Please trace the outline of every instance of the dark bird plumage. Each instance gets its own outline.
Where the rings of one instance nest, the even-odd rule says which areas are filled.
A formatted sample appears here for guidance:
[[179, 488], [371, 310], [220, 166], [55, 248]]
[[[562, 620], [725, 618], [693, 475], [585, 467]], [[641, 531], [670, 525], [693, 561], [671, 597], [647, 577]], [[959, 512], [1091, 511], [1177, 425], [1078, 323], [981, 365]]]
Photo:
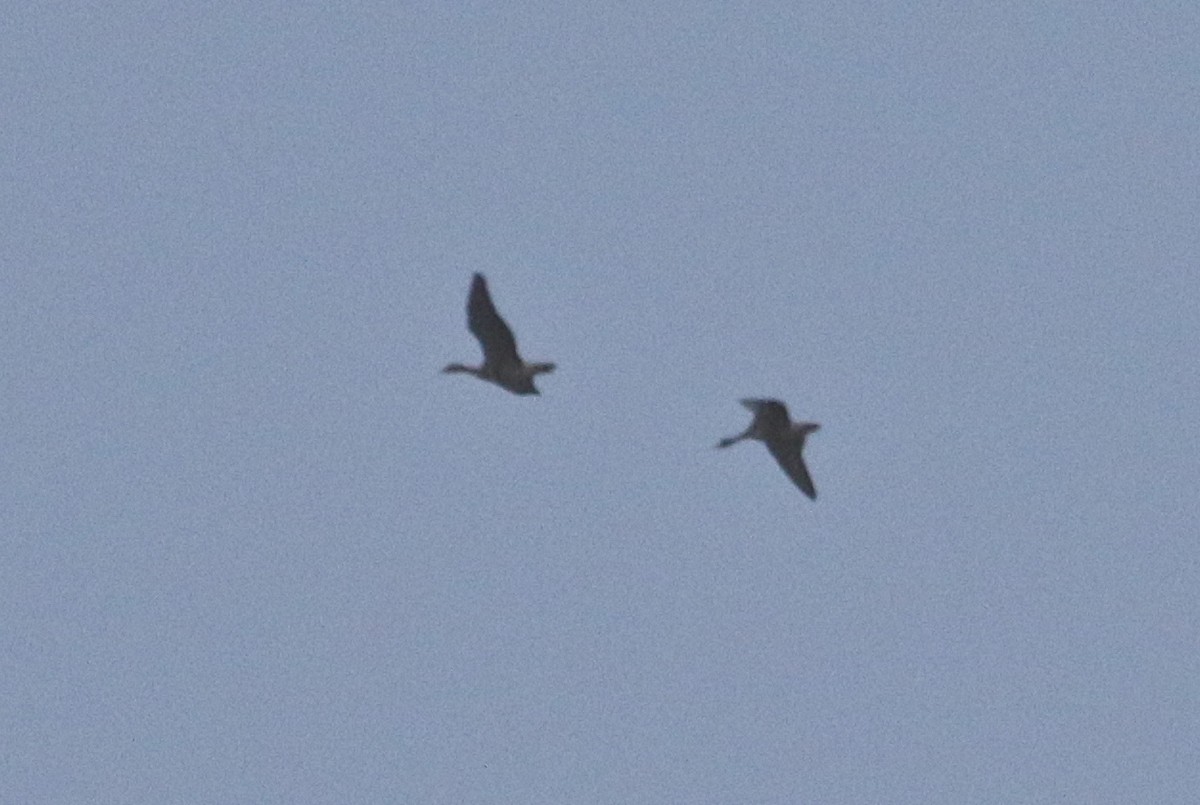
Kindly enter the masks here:
[[819, 424], [806, 422], [792, 422], [785, 405], [777, 400], [767, 399], [742, 399], [741, 404], [753, 412], [754, 417], [748, 428], [740, 434], [720, 440], [717, 447], [725, 448], [745, 439], [752, 439], [763, 441], [776, 461], [798, 488], [811, 499], [816, 499], [816, 490], [803, 459], [802, 453], [807, 435], [821, 428]]
[[555, 363], [525, 363], [520, 357], [512, 331], [496, 309], [489, 292], [486, 280], [482, 274], [474, 273], [467, 305], [468, 328], [480, 343], [484, 358], [482, 366], [472, 367], [457, 363], [448, 364], [443, 371], [447, 373], [469, 373], [519, 395], [536, 395], [540, 393], [532, 381], [537, 374], [553, 372]]

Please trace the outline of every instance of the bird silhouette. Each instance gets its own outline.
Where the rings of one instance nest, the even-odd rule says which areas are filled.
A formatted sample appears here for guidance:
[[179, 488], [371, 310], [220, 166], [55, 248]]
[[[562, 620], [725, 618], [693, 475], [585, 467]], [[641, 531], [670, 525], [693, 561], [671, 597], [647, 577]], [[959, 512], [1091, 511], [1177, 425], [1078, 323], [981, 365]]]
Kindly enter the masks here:
[[468, 373], [499, 386], [517, 395], [536, 395], [540, 393], [532, 381], [537, 374], [553, 372], [555, 363], [526, 363], [520, 357], [512, 331], [498, 312], [491, 298], [486, 280], [482, 274], [474, 273], [467, 305], [467, 327], [480, 343], [484, 359], [482, 365], [474, 367], [452, 362], [442, 370], [446, 373]]
[[791, 422], [786, 406], [782, 402], [771, 399], [742, 399], [741, 404], [753, 412], [754, 418], [746, 430], [740, 434], [722, 439], [718, 442], [717, 447], [725, 448], [745, 439], [752, 439], [764, 442], [772, 456], [798, 488], [811, 499], [816, 499], [816, 490], [803, 459], [802, 453], [807, 435], [820, 429], [820, 424], [807, 422]]

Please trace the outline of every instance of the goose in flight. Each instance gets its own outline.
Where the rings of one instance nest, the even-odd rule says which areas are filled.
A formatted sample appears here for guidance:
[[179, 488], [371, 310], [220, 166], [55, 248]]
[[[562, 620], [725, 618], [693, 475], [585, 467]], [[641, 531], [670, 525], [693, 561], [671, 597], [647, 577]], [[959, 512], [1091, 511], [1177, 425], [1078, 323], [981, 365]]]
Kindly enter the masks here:
[[468, 373], [497, 385], [517, 395], [536, 395], [540, 393], [532, 381], [537, 374], [553, 372], [555, 363], [525, 363], [519, 355], [513, 333], [496, 309], [490, 296], [486, 280], [482, 274], [474, 273], [467, 305], [468, 328], [481, 344], [484, 358], [482, 365], [474, 367], [452, 362], [443, 369], [444, 373]]
[[742, 399], [740, 403], [755, 414], [753, 420], [747, 429], [740, 434], [720, 440], [716, 447], [725, 448], [745, 439], [755, 439], [765, 443], [770, 453], [789, 477], [804, 494], [815, 500], [816, 490], [803, 460], [802, 453], [806, 437], [820, 428], [820, 424], [805, 422], [792, 422], [785, 405], [781, 402], [771, 399]]

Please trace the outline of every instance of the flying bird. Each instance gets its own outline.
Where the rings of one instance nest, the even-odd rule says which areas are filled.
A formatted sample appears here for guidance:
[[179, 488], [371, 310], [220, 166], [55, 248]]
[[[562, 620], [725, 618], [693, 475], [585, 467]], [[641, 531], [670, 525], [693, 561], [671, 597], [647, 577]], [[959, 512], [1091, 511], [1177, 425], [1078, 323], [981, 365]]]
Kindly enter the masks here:
[[468, 328], [481, 344], [484, 360], [478, 368], [452, 362], [443, 369], [444, 373], [468, 373], [497, 385], [517, 395], [536, 395], [540, 393], [532, 381], [537, 374], [553, 372], [555, 363], [525, 363], [520, 357], [512, 331], [497, 311], [489, 293], [486, 280], [482, 274], [474, 273], [467, 305]]
[[765, 443], [768, 450], [788, 476], [805, 495], [815, 500], [816, 490], [802, 457], [803, 448], [807, 435], [820, 429], [820, 424], [807, 422], [792, 422], [785, 405], [781, 402], [771, 399], [742, 399], [740, 403], [755, 414], [753, 420], [746, 430], [740, 434], [720, 440], [716, 447], [724, 448], [746, 439], [755, 439]]

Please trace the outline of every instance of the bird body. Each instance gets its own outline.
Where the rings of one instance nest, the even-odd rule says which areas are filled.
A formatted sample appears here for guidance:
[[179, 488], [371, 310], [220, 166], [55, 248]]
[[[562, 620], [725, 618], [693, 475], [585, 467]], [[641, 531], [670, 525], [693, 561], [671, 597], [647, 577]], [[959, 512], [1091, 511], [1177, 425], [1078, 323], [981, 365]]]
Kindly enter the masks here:
[[748, 438], [764, 442], [773, 457], [797, 487], [811, 499], [816, 499], [816, 490], [803, 459], [802, 452], [807, 435], [820, 429], [820, 424], [807, 422], [792, 422], [785, 405], [775, 399], [742, 399], [741, 404], [753, 412], [754, 419], [745, 431], [738, 435], [721, 439], [716, 446], [723, 449]]
[[520, 357], [512, 331], [496, 309], [489, 292], [486, 280], [482, 274], [474, 273], [467, 305], [468, 328], [481, 344], [484, 360], [480, 366], [474, 367], [452, 362], [443, 369], [444, 373], [468, 373], [519, 395], [535, 395], [540, 394], [533, 381], [535, 375], [552, 372], [555, 368], [555, 363], [526, 363]]

